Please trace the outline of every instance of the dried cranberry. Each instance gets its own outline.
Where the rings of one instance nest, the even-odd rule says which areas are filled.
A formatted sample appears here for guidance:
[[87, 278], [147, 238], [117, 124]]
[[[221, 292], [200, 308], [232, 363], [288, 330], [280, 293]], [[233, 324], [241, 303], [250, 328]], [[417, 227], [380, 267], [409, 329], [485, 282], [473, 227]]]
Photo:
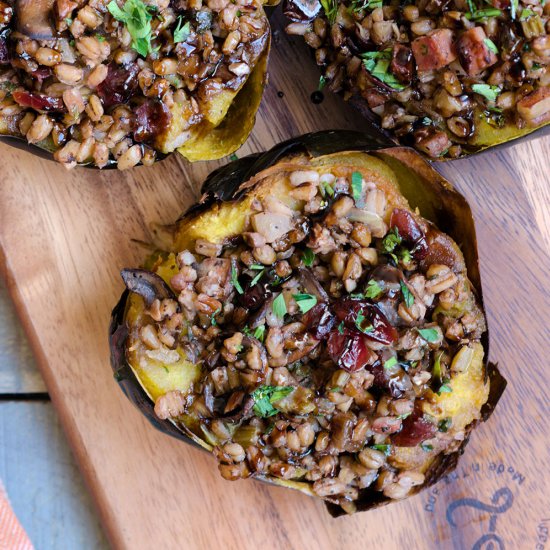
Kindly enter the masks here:
[[31, 74], [33, 78], [39, 81], [43, 81], [44, 80], [52, 75], [52, 71], [51, 68], [47, 67], [39, 67], [39, 68], [32, 72]]
[[401, 44], [395, 44], [392, 51], [392, 59], [390, 69], [392, 73], [396, 76], [399, 81], [407, 84], [411, 84], [413, 73], [413, 59], [412, 50], [408, 47]]
[[436, 432], [436, 426], [428, 420], [424, 418], [422, 410], [418, 407], [416, 407], [412, 414], [403, 420], [402, 427], [400, 432], [392, 436], [393, 443], [398, 446], [409, 447], [415, 446], [424, 441], [433, 437]]
[[247, 282], [243, 286], [243, 294], [238, 296], [239, 303], [246, 309], [250, 311], [256, 311], [261, 307], [272, 294], [270, 289], [260, 282], [257, 282], [254, 286], [250, 286], [252, 279], [248, 278]]
[[367, 369], [374, 375], [373, 386], [376, 388], [387, 391], [394, 399], [398, 399], [404, 396], [406, 392], [412, 388], [412, 384], [407, 374], [400, 368], [391, 373], [386, 370], [379, 360]]
[[108, 66], [107, 78], [97, 87], [97, 92], [105, 107], [109, 107], [126, 102], [136, 93], [138, 86], [137, 76], [139, 71], [138, 65], [133, 63], [122, 66], [112, 62]]
[[12, 95], [13, 99], [20, 105], [24, 107], [40, 111], [55, 112], [63, 112], [67, 110], [61, 98], [52, 97], [37, 93], [33, 93], [25, 91], [15, 91]]
[[318, 340], [326, 338], [336, 323], [336, 319], [326, 303], [319, 303], [305, 314], [302, 321], [305, 325], [308, 331]]
[[327, 349], [329, 354], [338, 367], [349, 372], [354, 372], [363, 368], [374, 360], [376, 356], [367, 346], [364, 335], [356, 331], [351, 331], [346, 329], [343, 334], [337, 331], [333, 331], [328, 338]]
[[365, 300], [358, 300], [351, 298], [344, 298], [334, 303], [333, 307], [338, 320], [343, 321], [346, 327], [353, 330], [360, 329], [364, 336], [372, 340], [388, 345], [395, 341], [398, 335], [396, 330], [377, 306]]
[[135, 111], [136, 118], [135, 123], [134, 138], [136, 142], [144, 142], [152, 140], [165, 130], [170, 123], [171, 115], [169, 110], [164, 103], [157, 100], [148, 99], [140, 106]]
[[402, 209], [394, 209], [391, 216], [390, 223], [391, 228], [397, 228], [400, 236], [408, 245], [413, 247], [411, 254], [415, 259], [420, 260], [424, 258], [428, 252], [428, 247], [425, 235], [424, 233], [412, 215], [409, 211]]

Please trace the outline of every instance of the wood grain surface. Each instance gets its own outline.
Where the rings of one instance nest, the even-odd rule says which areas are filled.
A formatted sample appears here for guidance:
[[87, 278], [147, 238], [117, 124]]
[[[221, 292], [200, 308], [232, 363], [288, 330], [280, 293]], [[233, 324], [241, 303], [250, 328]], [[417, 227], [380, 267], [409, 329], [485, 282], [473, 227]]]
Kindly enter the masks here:
[[[201, 179], [219, 163], [187, 164], [176, 155], [155, 166], [122, 173], [81, 169], [68, 172], [62, 167], [1, 145], [0, 188], [0, 265], [31, 343], [48, 388], [91, 491], [114, 548], [151, 549], [269, 548], [274, 549], [404, 548], [417, 549], [547, 549], [550, 524], [547, 365], [550, 354], [548, 274], [550, 270], [549, 139], [542, 138], [466, 160], [436, 166], [470, 200], [477, 222], [484, 291], [492, 337], [492, 361], [498, 361], [510, 384], [493, 417], [475, 432], [456, 473], [426, 492], [386, 508], [350, 517], [330, 519], [322, 503], [294, 492], [250, 481], [230, 482], [220, 479], [213, 458], [155, 431], [128, 402], [113, 381], [108, 359], [107, 330], [110, 312], [122, 289], [119, 268], [138, 265], [145, 252], [130, 239], [150, 240], [152, 223], [171, 223], [198, 195]], [[305, 48], [276, 31], [270, 69], [270, 80], [253, 135], [238, 155], [267, 148], [279, 141], [304, 132], [330, 128], [360, 129], [362, 120], [336, 97], [327, 97], [321, 105], [313, 105], [308, 99], [319, 78]], [[282, 22], [276, 18], [274, 28], [282, 28]]]

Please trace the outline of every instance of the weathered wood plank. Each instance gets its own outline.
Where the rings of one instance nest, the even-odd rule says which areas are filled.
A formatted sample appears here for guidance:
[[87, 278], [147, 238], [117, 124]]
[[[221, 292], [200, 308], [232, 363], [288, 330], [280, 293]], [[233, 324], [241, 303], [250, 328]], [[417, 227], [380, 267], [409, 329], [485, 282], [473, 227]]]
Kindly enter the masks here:
[[36, 365], [28, 344], [27, 338], [24, 334], [12, 303], [4, 284], [0, 279], [0, 394], [11, 393], [40, 393], [46, 391], [45, 385]]
[[108, 547], [105, 538], [75, 462], [59, 424], [56, 413], [49, 402], [0, 402], [0, 476], [5, 486], [15, 513], [37, 550], [86, 549], [102, 549]]

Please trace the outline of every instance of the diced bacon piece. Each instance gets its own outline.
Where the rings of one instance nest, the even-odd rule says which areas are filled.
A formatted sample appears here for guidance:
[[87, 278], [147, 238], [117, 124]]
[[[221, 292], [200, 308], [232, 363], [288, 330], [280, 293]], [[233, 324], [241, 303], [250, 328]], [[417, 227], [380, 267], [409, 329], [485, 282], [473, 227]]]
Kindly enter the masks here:
[[529, 127], [534, 127], [546, 122], [550, 122], [550, 88], [544, 87], [545, 88], [540, 88], [518, 101], [517, 105], [517, 109], [520, 115], [526, 122]]
[[426, 71], [439, 69], [449, 64], [457, 58], [453, 43], [453, 32], [449, 29], [438, 29], [430, 32], [428, 35], [417, 38], [412, 42], [412, 48], [417, 67], [419, 71]]
[[490, 50], [485, 41], [487, 37], [482, 27], [475, 27], [464, 32], [457, 41], [457, 49], [461, 65], [470, 76], [476, 75], [493, 65], [498, 61], [498, 57], [494, 52]]
[[447, 134], [442, 131], [425, 128], [417, 131], [414, 136], [415, 138], [415, 144], [418, 149], [424, 152], [431, 157], [434, 158], [440, 157], [452, 144]]

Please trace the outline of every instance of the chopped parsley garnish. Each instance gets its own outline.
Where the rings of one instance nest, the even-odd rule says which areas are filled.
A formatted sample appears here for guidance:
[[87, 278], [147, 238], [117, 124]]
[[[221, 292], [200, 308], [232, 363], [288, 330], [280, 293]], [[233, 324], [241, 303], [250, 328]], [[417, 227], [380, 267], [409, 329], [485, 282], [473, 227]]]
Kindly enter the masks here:
[[243, 294], [244, 292], [242, 287], [238, 280], [238, 275], [236, 267], [232, 263], [231, 270], [231, 281], [234, 287], [239, 294]]
[[472, 84], [472, 91], [484, 97], [490, 101], [495, 101], [501, 92], [501, 88], [497, 86], [485, 84]]
[[535, 12], [530, 9], [523, 9], [520, 16], [520, 21], [524, 21], [525, 20], [532, 16], [537, 15]]
[[372, 449], [382, 452], [388, 457], [391, 452], [391, 445], [387, 444], [376, 444], [371, 446]]
[[10, 81], [5, 81], [0, 83], [0, 89], [8, 93], [6, 94], [10, 94], [18, 88], [18, 85]]
[[338, 386], [334, 387], [331, 388], [327, 390], [330, 392], [341, 392], [342, 390], [342, 388]]
[[364, 315], [362, 310], [361, 309], [357, 315], [357, 317], [355, 323], [356, 328], [360, 331], [366, 334], [367, 334], [374, 331], [374, 327], [370, 324], [365, 323], [366, 319]]
[[427, 117], [423, 117], [421, 121], [421, 124], [425, 126], [429, 126], [433, 124], [433, 120], [431, 118]]
[[185, 42], [189, 36], [191, 31], [190, 22], [188, 21], [184, 23], [183, 17], [179, 16], [177, 20], [177, 26], [173, 34], [173, 39], [174, 43]]
[[352, 191], [353, 197], [356, 204], [361, 200], [362, 194], [362, 187], [363, 179], [361, 173], [357, 172], [353, 172], [351, 181]]
[[[482, 10], [477, 10], [472, 13], [466, 13], [465, 16], [468, 20], [474, 21], [489, 17], [497, 17], [502, 15], [502, 11], [498, 9], [494, 8], [489, 8]], [[512, 0], [513, 4], [514, 0]]]
[[338, 326], [338, 331], [340, 334], [344, 334], [344, 329], [345, 325], [343, 320]]
[[276, 317], [283, 319], [287, 311], [286, 303], [284, 297], [281, 292], [274, 300], [272, 304], [272, 310]]
[[372, 74], [372, 76], [396, 90], [402, 90], [406, 88], [406, 86], [400, 83], [394, 75], [388, 71], [392, 57], [392, 52], [390, 48], [381, 51], [371, 52], [367, 52], [360, 55], [363, 59], [363, 63], [367, 71]]
[[118, 5], [115, 0], [111, 0], [107, 7], [112, 16], [118, 21], [124, 23], [132, 39], [131, 47], [144, 57], [153, 52], [151, 44], [152, 32], [151, 22], [152, 18], [151, 7], [147, 6], [142, 0], [126, 0], [122, 9]]
[[519, 4], [518, 0], [510, 0], [510, 15], [512, 20], [515, 20], [517, 15], [518, 5]]
[[265, 325], [259, 325], [255, 330], [253, 334], [254, 338], [255, 338], [261, 342], [263, 342], [264, 341], [266, 329]]
[[452, 424], [452, 419], [450, 418], [446, 418], [439, 422], [438, 426], [438, 430], [444, 433], [446, 433]]
[[433, 450], [433, 446], [429, 444], [422, 443], [421, 446], [420, 444], [422, 450], [426, 452], [429, 452]]
[[260, 264], [253, 264], [249, 266], [249, 269], [253, 270], [260, 271], [264, 269], [265, 269], [264, 265]]
[[246, 325], [242, 330], [243, 334], [247, 335], [245, 336], [253, 337], [262, 342], [264, 341], [265, 333], [266, 329], [265, 325], [260, 325], [252, 332], [250, 328]]
[[307, 248], [306, 248], [302, 254], [302, 260], [303, 262], [306, 267], [310, 267], [313, 265], [315, 258], [315, 254], [311, 249]]
[[443, 354], [443, 352], [440, 352], [436, 357], [435, 359], [433, 368], [432, 373], [433, 377], [437, 379], [437, 380], [441, 380], [442, 378], [441, 365], [440, 361]]
[[399, 234], [398, 229], [394, 226], [382, 240], [382, 248], [384, 252], [391, 253], [395, 250], [397, 246], [401, 244], [402, 240], [401, 236]]
[[433, 328], [428, 328], [424, 329], [417, 329], [417, 331], [424, 340], [431, 343], [436, 342], [439, 338], [439, 332], [437, 329]]
[[232, 161], [235, 161], [239, 159], [239, 157], [234, 153], [232, 154], [231, 154], [229, 158], [231, 162]]
[[305, 314], [317, 304], [317, 300], [316, 296], [309, 294], [294, 294], [293, 296], [302, 313]]
[[486, 45], [489, 50], [496, 54], [500, 53], [499, 52], [498, 48], [492, 40], [488, 38], [485, 38], [484, 40], [484, 44]]
[[441, 395], [443, 393], [450, 393], [452, 392], [452, 388], [451, 387], [448, 383], [450, 381], [449, 379], [445, 379], [445, 383], [442, 385], [441, 386], [437, 392], [438, 395]]
[[384, 369], [389, 369], [398, 364], [398, 361], [396, 357], [394, 356], [393, 356], [384, 362]]
[[221, 308], [218, 308], [212, 313], [211, 318], [211, 326], [215, 326], [217, 325], [216, 316], [221, 312]]
[[326, 77], [323, 75], [321, 75], [319, 79], [318, 87], [318, 91], [320, 91], [325, 87], [326, 83]]
[[399, 419], [403, 420], [409, 417], [412, 413], [413, 412], [408, 412], [397, 416], [397, 419]]
[[[266, 269], [262, 266], [261, 265], [259, 270], [258, 270], [258, 274], [251, 280], [250, 285], [251, 287], [256, 285], [263, 275]], [[257, 270], [254, 266], [250, 266], [250, 270], [251, 269]]]
[[320, 184], [320, 188], [321, 194], [324, 198], [328, 195], [330, 197], [334, 196], [334, 190], [332, 186], [329, 182], [325, 181], [321, 181]]
[[335, 23], [336, 18], [338, 10], [338, 0], [320, 0], [322, 6], [326, 16], [328, 20], [331, 25]]
[[414, 304], [414, 298], [412, 294], [407, 286], [404, 282], [405, 281], [400, 280], [401, 293], [402, 293], [406, 307], [409, 308]]
[[365, 296], [370, 299], [375, 299], [383, 293], [383, 288], [379, 285], [377, 281], [371, 279], [371, 280], [368, 281], [366, 290], [365, 291]]
[[253, 410], [256, 415], [263, 418], [267, 418], [276, 415], [278, 410], [272, 405], [292, 392], [294, 388], [290, 386], [259, 386], [251, 395], [254, 401]]

